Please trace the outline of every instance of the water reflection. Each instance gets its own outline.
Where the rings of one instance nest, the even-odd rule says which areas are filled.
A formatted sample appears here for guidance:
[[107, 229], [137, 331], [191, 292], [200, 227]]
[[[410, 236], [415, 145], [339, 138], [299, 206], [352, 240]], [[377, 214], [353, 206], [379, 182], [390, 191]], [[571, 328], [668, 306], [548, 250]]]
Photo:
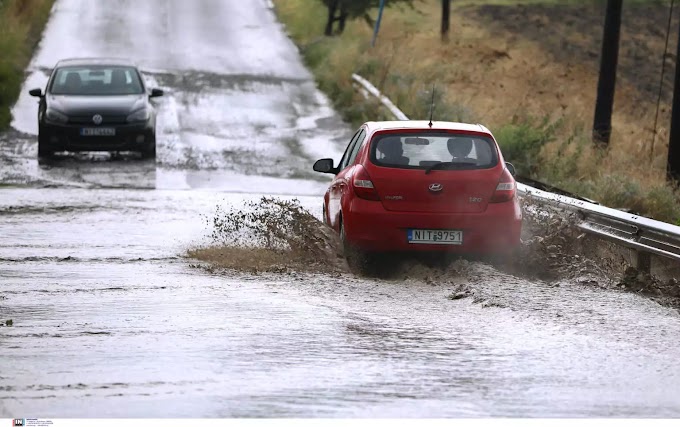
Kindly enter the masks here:
[[52, 157], [38, 160], [41, 178], [47, 182], [54, 182], [56, 186], [63, 182], [77, 186], [105, 188], [155, 189], [157, 185], [156, 161], [152, 159], [141, 159], [137, 153], [124, 152], [102, 153], [81, 152], [83, 153], [68, 153], [58, 154]]

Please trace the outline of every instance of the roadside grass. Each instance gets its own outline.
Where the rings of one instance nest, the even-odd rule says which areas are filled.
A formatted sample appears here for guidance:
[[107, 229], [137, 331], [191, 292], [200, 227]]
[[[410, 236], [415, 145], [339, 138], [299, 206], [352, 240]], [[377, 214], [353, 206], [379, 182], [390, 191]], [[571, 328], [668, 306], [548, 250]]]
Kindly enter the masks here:
[[0, 52], [3, 52], [0, 56], [0, 129], [6, 129], [11, 121], [10, 107], [16, 102], [24, 77], [24, 71], [30, 60], [34, 49], [40, 39], [41, 34], [50, 12], [54, 0], [0, 0]]
[[[346, 120], [357, 126], [363, 121], [392, 119], [374, 99], [366, 99], [352, 86], [351, 73], [358, 73], [372, 82], [410, 118], [423, 119], [428, 117], [433, 82], [435, 86], [435, 119], [482, 123], [490, 128], [501, 144], [506, 160], [515, 163], [520, 174], [595, 200], [607, 206], [628, 210], [666, 222], [680, 223], [680, 194], [675, 185], [666, 181], [663, 153], [648, 154], [641, 141], [646, 141], [650, 131], [639, 124], [642, 115], [649, 116], [653, 106], [638, 102], [637, 91], [623, 83], [617, 89], [616, 112], [613, 118], [614, 133], [609, 148], [603, 149], [591, 143], [589, 125], [592, 118], [597, 72], [579, 63], [560, 64], [535, 41], [491, 31], [478, 22], [469, 22], [467, 12], [478, 6], [492, 4], [555, 4], [564, 2], [550, 1], [503, 1], [453, 2], [452, 31], [448, 42], [440, 42], [439, 27], [440, 1], [422, 0], [415, 11], [405, 7], [391, 7], [385, 14], [376, 46], [371, 48], [372, 29], [362, 20], [350, 21], [342, 35], [328, 38], [322, 36], [327, 12], [321, 2], [304, 0], [274, 0], [278, 16], [299, 48], [306, 63], [315, 75], [319, 88], [327, 94]], [[654, 0], [638, 0], [636, 4], [664, 4]], [[593, 2], [573, 0], [573, 4]]]
[[[501, 126], [495, 133], [506, 159], [510, 160], [524, 175], [587, 198], [593, 199], [605, 206], [625, 210], [663, 221], [678, 224], [680, 217], [680, 193], [676, 186], [661, 179], [657, 179], [646, 169], [641, 167], [634, 157], [618, 155], [597, 146], [592, 143], [586, 130], [577, 128], [565, 131], [563, 122], [552, 122], [545, 119], [526, 118], [515, 123], [511, 123]], [[626, 171], [631, 171], [639, 173], [638, 177]]]

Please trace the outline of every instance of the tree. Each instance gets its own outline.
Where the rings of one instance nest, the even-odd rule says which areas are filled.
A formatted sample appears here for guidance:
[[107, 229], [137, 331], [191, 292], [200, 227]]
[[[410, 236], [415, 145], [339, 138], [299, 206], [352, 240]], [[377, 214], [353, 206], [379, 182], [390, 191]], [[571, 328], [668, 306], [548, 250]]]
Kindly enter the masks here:
[[[371, 27], [374, 26], [374, 22], [368, 13], [370, 10], [379, 6], [381, 0], [321, 0], [323, 4], [327, 6], [328, 10], [328, 18], [325, 33], [328, 37], [334, 34], [333, 27], [336, 21], [339, 24], [337, 33], [342, 33], [347, 19], [363, 18]], [[396, 4], [403, 4], [413, 8], [413, 0], [387, 0], [387, 6], [392, 6]]]

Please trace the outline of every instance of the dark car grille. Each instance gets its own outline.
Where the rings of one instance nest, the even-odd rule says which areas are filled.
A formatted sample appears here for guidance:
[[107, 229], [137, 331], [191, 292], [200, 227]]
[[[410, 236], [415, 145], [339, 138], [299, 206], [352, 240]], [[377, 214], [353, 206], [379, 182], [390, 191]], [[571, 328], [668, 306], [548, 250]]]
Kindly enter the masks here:
[[[125, 124], [127, 117], [122, 115], [102, 115], [103, 120], [100, 125], [115, 124]], [[69, 124], [81, 124], [94, 125], [93, 118], [94, 114], [90, 115], [76, 116], [69, 116]]]

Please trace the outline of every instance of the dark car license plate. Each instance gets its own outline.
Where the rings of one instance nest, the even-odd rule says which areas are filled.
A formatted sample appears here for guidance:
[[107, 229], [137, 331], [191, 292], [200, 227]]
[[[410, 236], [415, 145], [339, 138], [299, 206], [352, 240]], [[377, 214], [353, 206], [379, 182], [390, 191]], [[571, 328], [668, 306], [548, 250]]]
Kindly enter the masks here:
[[116, 128], [81, 128], [81, 136], [116, 136]]

